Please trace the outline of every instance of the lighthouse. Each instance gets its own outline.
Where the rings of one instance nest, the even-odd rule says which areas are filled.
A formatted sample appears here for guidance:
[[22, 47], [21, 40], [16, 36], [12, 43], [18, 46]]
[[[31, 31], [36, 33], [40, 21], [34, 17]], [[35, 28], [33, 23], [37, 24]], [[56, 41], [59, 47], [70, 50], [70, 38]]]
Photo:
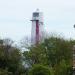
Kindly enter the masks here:
[[31, 19], [32, 23], [31, 36], [31, 41], [32, 45], [38, 44], [41, 40], [42, 42], [43, 34], [43, 28], [44, 30], [43, 23], [43, 13], [41, 12], [37, 9], [34, 13], [33, 11], [32, 17], [32, 21]]

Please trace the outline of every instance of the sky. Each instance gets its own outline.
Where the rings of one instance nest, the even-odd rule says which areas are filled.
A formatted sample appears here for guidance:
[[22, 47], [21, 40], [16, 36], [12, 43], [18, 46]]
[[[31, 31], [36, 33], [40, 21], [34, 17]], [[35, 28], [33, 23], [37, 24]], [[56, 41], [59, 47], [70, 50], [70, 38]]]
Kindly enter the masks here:
[[71, 38], [75, 39], [75, 28], [74, 30], [73, 26], [75, 23], [75, 0], [0, 0], [0, 38], [11, 38], [13, 40], [17, 41], [21, 39], [26, 36], [30, 37], [31, 35], [31, 25], [32, 27], [31, 21], [30, 21], [32, 17], [32, 14], [35, 10], [36, 12], [37, 7], [42, 13], [43, 11], [44, 17], [44, 27], [46, 32], [49, 33], [56, 33], [60, 35], [62, 35], [66, 38]]

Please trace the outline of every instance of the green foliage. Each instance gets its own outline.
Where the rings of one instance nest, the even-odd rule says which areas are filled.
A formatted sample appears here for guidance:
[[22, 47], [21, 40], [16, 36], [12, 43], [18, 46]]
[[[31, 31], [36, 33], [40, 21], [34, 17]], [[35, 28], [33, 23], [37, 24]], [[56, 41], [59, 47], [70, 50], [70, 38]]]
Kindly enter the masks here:
[[13, 75], [12, 72], [8, 72], [8, 70], [6, 69], [0, 69], [0, 75]]
[[40, 64], [45, 66], [49, 66], [51, 68], [52, 67], [54, 71], [54, 74], [57, 75], [70, 75], [72, 67], [72, 50], [73, 46], [75, 43], [73, 40], [66, 40], [62, 38], [58, 37], [51, 37], [47, 39], [46, 38], [44, 42], [35, 46], [31, 47], [29, 51], [24, 52], [25, 61], [29, 62], [32, 67], [34, 64]]
[[[48, 57], [48, 61], [51, 66], [53, 66], [60, 63], [62, 60], [63, 59], [68, 63], [72, 62], [72, 48], [73, 46], [70, 42], [70, 41], [62, 39], [63, 38], [52, 37], [50, 38], [45, 40], [44, 44], [43, 42], [44, 46], [45, 47], [47, 48], [44, 48], [46, 51]], [[67, 52], [67, 53], [66, 54], [66, 52]]]
[[43, 65], [47, 64], [46, 54], [44, 50], [43, 48], [42, 50], [42, 45], [40, 44], [40, 45], [35, 46], [37, 47], [32, 47], [31, 46], [30, 51], [26, 51], [22, 54], [25, 56], [25, 60], [27, 60], [31, 65], [38, 64], [45, 64]]
[[[72, 49], [74, 44], [75, 46], [75, 41], [73, 40], [66, 40], [59, 37], [51, 37], [49, 38], [44, 40], [44, 42], [39, 44], [35, 46], [31, 46], [29, 49], [29, 51], [26, 51], [22, 54], [18, 48], [14, 47], [9, 43], [12, 43], [8, 41], [10, 40], [5, 41], [5, 42], [4, 44], [4, 40], [0, 40], [0, 75], [29, 75], [27, 74], [32, 75], [71, 75], [72, 71]], [[22, 65], [25, 60], [26, 65], [28, 65], [28, 66], [25, 70], [25, 66]]]
[[65, 60], [62, 60], [59, 65], [56, 65], [55, 70], [55, 75], [72, 75], [71, 72], [71, 68], [73, 67], [69, 64], [67, 64]]
[[37, 65], [33, 66], [29, 73], [29, 75], [52, 75], [49, 68], [45, 66], [41, 65]]
[[22, 64], [22, 60], [21, 62], [22, 56], [20, 55], [22, 55], [19, 49], [15, 47], [13, 47], [13, 46], [9, 44], [10, 45], [3, 43], [5, 42], [2, 43], [1, 41], [0, 46], [0, 75], [18, 75], [25, 74], [25, 69], [23, 65]]

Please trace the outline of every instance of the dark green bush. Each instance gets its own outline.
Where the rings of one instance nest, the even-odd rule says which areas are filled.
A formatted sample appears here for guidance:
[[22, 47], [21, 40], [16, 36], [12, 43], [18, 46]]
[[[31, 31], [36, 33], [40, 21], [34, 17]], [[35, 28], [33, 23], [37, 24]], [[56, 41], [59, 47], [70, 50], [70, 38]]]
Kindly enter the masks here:
[[52, 75], [49, 68], [45, 66], [41, 65], [34, 65], [29, 72], [29, 75]]

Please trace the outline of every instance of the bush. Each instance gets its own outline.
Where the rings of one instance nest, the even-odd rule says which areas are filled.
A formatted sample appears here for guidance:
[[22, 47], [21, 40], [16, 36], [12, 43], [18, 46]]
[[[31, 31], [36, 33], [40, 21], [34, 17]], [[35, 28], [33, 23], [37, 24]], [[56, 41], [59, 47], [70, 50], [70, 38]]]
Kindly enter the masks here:
[[8, 70], [6, 69], [1, 69], [0, 67], [0, 75], [13, 75], [12, 72], [8, 72]]
[[29, 74], [27, 75], [53, 75], [48, 67], [41, 65], [34, 65], [29, 72]]

